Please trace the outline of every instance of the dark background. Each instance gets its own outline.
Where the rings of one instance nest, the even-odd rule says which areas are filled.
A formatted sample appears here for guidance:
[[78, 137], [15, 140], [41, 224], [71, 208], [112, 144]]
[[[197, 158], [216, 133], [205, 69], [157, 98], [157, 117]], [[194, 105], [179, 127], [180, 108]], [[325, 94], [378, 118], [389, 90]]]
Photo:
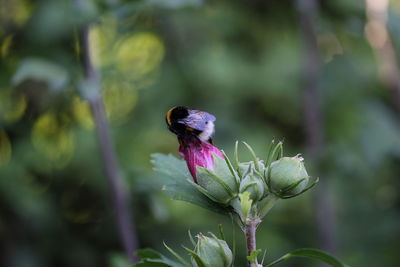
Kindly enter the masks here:
[[[320, 177], [321, 182], [312, 190], [297, 198], [278, 202], [258, 230], [258, 248], [267, 249], [267, 263], [294, 248], [313, 247], [327, 249], [351, 266], [397, 266], [399, 262], [400, 236], [400, 85], [397, 61], [400, 44], [400, 4], [393, 0], [351, 1], [343, 0], [330, 1], [194, 0], [146, 0], [138, 1], [108, 0], [86, 1], [79, 8], [73, 0], [0, 0], [0, 265], [13, 267], [60, 266], [126, 266], [118, 234], [115, 212], [104, 173], [94, 126], [87, 100], [91, 91], [82, 87], [83, 67], [78, 55], [82, 48], [77, 41], [80, 29], [90, 22], [95, 26], [90, 31], [91, 52], [102, 79], [102, 92], [124, 182], [124, 187], [129, 193], [138, 241], [141, 248], [150, 247], [169, 255], [162, 241], [184, 254], [179, 244], [190, 246], [187, 232], [217, 232], [217, 223], [223, 223], [229, 241], [235, 228], [238, 250], [238, 266], [243, 266], [244, 241], [240, 230], [228, 219], [187, 203], [171, 200], [160, 190], [164, 181], [151, 170], [150, 155], [156, 152], [177, 154], [178, 145], [175, 137], [166, 129], [164, 115], [171, 106], [182, 105], [210, 112], [217, 116], [215, 144], [231, 156], [235, 140], [247, 141], [260, 156], [265, 156], [267, 146], [273, 137], [285, 140], [285, 154], [292, 156], [302, 152], [310, 175]], [[290, 260], [281, 266], [311, 266], [312, 260]], [[243, 152], [243, 161], [251, 158]]]

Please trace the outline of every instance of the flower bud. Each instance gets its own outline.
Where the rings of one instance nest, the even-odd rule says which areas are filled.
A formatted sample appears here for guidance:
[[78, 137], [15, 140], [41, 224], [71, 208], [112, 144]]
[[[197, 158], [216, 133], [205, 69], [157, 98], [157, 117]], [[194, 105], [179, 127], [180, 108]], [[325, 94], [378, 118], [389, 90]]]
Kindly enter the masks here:
[[233, 257], [232, 252], [226, 242], [215, 237], [208, 237], [201, 234], [197, 235], [198, 240], [197, 244], [195, 248], [195, 252], [199, 259], [192, 258], [193, 266], [199, 266], [196, 260], [200, 259], [203, 264], [203, 266], [208, 267], [229, 267], [232, 265]]
[[213, 170], [206, 168], [197, 166], [197, 181], [199, 186], [204, 189], [206, 194], [213, 200], [222, 204], [226, 204], [233, 198], [238, 194], [238, 187], [236, 178], [232, 174], [227, 165], [224, 159], [214, 154], [213, 160], [214, 158]]
[[241, 181], [240, 186], [240, 193], [246, 192], [246, 191], [250, 193], [250, 197], [253, 201], [257, 201], [261, 199], [263, 197], [264, 193], [264, 184], [260, 177], [256, 174], [252, 173], [250, 173], [245, 176], [245, 178]]
[[[243, 177], [250, 171], [255, 169], [255, 166], [253, 161], [249, 161], [251, 162], [241, 162], [239, 165], [239, 169], [242, 176]], [[263, 174], [264, 172], [264, 163], [262, 160], [258, 160], [258, 168], [260, 172], [260, 174]]]
[[[303, 158], [298, 155], [294, 157], [283, 157], [276, 161], [271, 164], [270, 179], [270, 183], [272, 190], [279, 194], [290, 195], [297, 194], [304, 190], [308, 183], [309, 177], [303, 163]], [[300, 183], [295, 186], [293, 186], [297, 183]]]

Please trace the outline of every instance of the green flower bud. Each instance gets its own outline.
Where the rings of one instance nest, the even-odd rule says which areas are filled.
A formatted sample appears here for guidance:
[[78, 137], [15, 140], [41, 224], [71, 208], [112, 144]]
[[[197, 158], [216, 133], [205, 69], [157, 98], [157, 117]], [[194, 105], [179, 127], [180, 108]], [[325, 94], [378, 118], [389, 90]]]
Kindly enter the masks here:
[[[241, 173], [242, 177], [245, 177], [248, 172], [255, 169], [254, 162], [252, 161], [248, 162], [241, 162], [239, 165], [240, 175]], [[262, 160], [258, 160], [258, 165], [260, 173], [261, 174], [263, 174], [264, 170], [264, 162]], [[250, 170], [249, 168], [250, 166]]]
[[256, 174], [252, 173], [250, 173], [245, 176], [245, 178], [241, 181], [240, 186], [240, 193], [246, 192], [246, 191], [250, 193], [250, 197], [253, 201], [257, 201], [261, 199], [263, 197], [265, 189], [264, 188], [264, 184], [260, 177]]
[[220, 203], [225, 204], [230, 203], [228, 202], [238, 195], [238, 182], [229, 169], [224, 159], [218, 156], [214, 156], [214, 166], [213, 170], [202, 167], [197, 166], [197, 177], [198, 185], [203, 189], [205, 189], [201, 191], [208, 196], [213, 200]]
[[[309, 177], [303, 163], [303, 158], [298, 155], [294, 157], [283, 157], [276, 161], [271, 164], [270, 179], [270, 184], [272, 188], [277, 194], [292, 195], [297, 194], [304, 190], [308, 183]], [[297, 182], [298, 184], [294, 186]]]
[[[232, 265], [233, 257], [232, 252], [226, 242], [215, 237], [216, 236], [210, 237], [205, 236], [201, 234], [197, 235], [198, 240], [197, 244], [195, 248], [195, 252], [205, 267], [229, 267]], [[192, 262], [195, 267], [199, 266], [196, 259], [192, 257]]]

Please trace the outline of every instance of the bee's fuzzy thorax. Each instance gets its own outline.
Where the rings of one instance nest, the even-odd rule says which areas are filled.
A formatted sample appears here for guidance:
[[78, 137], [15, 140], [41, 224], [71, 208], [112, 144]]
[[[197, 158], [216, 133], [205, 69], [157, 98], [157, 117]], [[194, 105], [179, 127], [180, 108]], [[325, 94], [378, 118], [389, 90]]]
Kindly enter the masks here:
[[208, 121], [206, 124], [205, 129], [198, 135], [199, 139], [206, 142], [210, 140], [214, 133], [215, 126], [213, 121]]

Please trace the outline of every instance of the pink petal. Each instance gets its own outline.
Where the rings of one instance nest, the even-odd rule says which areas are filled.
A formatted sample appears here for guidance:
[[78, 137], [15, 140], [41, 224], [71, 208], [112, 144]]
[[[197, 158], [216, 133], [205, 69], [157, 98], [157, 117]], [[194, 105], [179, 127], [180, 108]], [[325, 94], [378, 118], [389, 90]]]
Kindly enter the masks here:
[[184, 158], [187, 164], [189, 171], [193, 178], [195, 183], [197, 183], [196, 168], [198, 166], [204, 167], [213, 171], [214, 167], [214, 154], [218, 155], [219, 157], [223, 158], [221, 151], [216, 147], [212, 145], [207, 142], [203, 142], [195, 137], [188, 137], [179, 140], [180, 142], [179, 152]]

